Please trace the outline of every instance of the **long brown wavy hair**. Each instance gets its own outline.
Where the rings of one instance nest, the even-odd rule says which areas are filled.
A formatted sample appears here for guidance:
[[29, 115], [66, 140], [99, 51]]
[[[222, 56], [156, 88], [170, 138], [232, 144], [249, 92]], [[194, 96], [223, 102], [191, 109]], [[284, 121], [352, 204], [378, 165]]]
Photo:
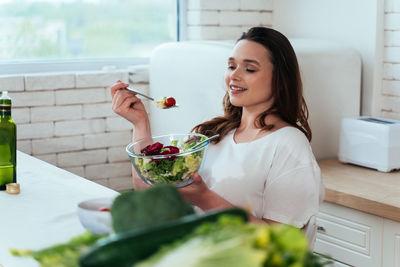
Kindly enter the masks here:
[[[312, 134], [308, 121], [308, 110], [303, 95], [302, 83], [297, 59], [294, 50], [289, 41], [284, 35], [277, 31], [266, 27], [254, 27], [243, 33], [237, 41], [246, 40], [256, 42], [262, 45], [269, 51], [270, 61], [273, 65], [272, 82], [272, 91], [273, 103], [271, 107], [258, 115], [254, 123], [256, 127], [266, 131], [270, 130], [275, 126], [272, 124], [266, 124], [266, 117], [271, 114], [275, 114], [292, 126], [297, 128], [303, 132], [311, 142]], [[228, 91], [223, 98], [224, 115], [212, 119], [195, 126], [191, 131], [209, 136], [220, 134], [219, 138], [213, 140], [217, 143], [232, 130], [239, 127], [241, 121], [242, 111], [242, 107], [233, 106], [230, 101]]]

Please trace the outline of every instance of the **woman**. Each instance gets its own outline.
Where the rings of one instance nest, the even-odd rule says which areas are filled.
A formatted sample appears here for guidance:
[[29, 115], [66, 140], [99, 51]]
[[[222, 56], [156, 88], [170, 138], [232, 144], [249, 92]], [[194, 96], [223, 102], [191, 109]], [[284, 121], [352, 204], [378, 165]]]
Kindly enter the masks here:
[[[205, 122], [194, 127], [192, 131], [210, 136], [217, 134], [221, 136], [209, 146], [200, 174], [194, 174], [194, 182], [189, 186], [179, 189], [184, 198], [203, 210], [208, 210], [236, 206], [245, 207], [251, 210], [251, 222], [276, 222], [288, 224], [301, 228], [317, 213], [323, 193], [323, 188], [320, 171], [310, 147], [311, 131], [307, 121], [308, 111], [302, 95], [302, 87], [298, 64], [294, 51], [286, 37], [272, 29], [261, 27], [253, 27], [239, 38], [228, 61], [225, 79], [227, 91], [223, 101], [224, 115]], [[135, 126], [134, 141], [151, 135], [148, 116], [141, 101], [132, 93], [121, 89], [129, 85], [119, 82], [111, 88], [113, 99], [113, 111], [132, 122]], [[142, 187], [146, 185], [136, 177], [134, 181], [135, 187]]]

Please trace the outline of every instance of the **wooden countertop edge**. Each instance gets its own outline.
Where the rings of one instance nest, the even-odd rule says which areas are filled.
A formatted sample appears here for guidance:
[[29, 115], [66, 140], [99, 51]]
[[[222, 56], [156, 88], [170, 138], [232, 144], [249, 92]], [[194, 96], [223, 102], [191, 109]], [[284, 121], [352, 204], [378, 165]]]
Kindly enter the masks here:
[[371, 200], [344, 192], [337, 191], [332, 189], [326, 188], [325, 191], [325, 201], [340, 205], [371, 214], [374, 215], [400, 222], [400, 208], [384, 204], [381, 202]]

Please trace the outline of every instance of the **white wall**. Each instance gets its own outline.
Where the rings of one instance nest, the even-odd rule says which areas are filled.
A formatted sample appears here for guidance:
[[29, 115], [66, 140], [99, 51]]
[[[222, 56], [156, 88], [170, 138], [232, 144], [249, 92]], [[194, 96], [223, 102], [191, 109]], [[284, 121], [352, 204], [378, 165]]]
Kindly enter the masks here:
[[280, 31], [289, 37], [312, 38], [323, 39], [337, 42], [357, 49], [361, 55], [363, 63], [362, 86], [362, 114], [369, 115], [379, 113], [379, 89], [382, 57], [383, 29], [383, 2], [378, 0], [276, 0], [274, 3], [274, 28]]

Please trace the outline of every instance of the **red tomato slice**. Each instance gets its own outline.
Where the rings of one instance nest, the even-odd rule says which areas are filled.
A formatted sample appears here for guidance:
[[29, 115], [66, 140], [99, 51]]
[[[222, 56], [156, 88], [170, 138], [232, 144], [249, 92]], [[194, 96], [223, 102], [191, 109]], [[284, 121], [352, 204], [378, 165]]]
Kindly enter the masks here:
[[176, 100], [172, 97], [170, 97], [165, 100], [165, 105], [166, 107], [170, 107], [175, 106], [176, 102]]
[[109, 208], [101, 208], [99, 209], [98, 210], [98, 211], [107, 212], [111, 211], [110, 210]]

